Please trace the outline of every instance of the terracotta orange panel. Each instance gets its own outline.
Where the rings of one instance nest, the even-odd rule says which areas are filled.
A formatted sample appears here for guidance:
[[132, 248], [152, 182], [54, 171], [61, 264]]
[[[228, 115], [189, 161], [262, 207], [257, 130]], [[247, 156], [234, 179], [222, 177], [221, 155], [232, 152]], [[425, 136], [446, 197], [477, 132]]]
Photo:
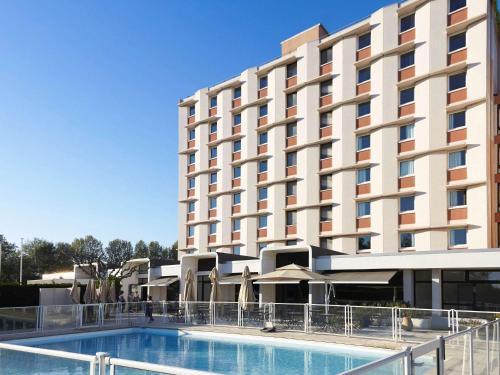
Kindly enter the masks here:
[[495, 215], [495, 222], [498, 222], [496, 223], [500, 222], [500, 212], [496, 212]]
[[399, 143], [398, 146], [398, 151], [399, 153], [411, 151], [415, 149], [415, 140], [407, 140], [409, 141], [404, 141]]
[[267, 152], [268, 148], [267, 149], [267, 144], [262, 145], [258, 146], [258, 154], [262, 154]]
[[454, 208], [448, 209], [448, 220], [460, 220], [467, 219], [467, 207], [461, 207], [459, 208]]
[[410, 103], [412, 104], [407, 104], [399, 107], [399, 117], [407, 116], [415, 113], [415, 103]]
[[332, 136], [332, 126], [328, 126], [320, 129], [320, 138], [328, 137]]
[[215, 243], [216, 241], [216, 235], [209, 235], [208, 238], [208, 243]]
[[241, 106], [241, 98], [236, 98], [238, 99], [233, 99], [232, 102], [232, 108], [235, 108]]
[[410, 188], [415, 186], [415, 176], [407, 176], [409, 177], [405, 177], [399, 178], [398, 185], [399, 189]]
[[466, 60], [467, 58], [467, 50], [466, 48], [459, 51], [450, 53], [448, 55], [448, 65], [455, 64]]
[[195, 169], [195, 164], [192, 164], [188, 165], [187, 169], [188, 173], [190, 173], [194, 171]]
[[332, 198], [332, 191], [333, 190], [330, 189], [326, 190], [320, 191], [320, 200], [322, 201], [327, 200], [331, 200]]
[[195, 122], [195, 116], [190, 116], [189, 118], [188, 116], [187, 123], [190, 124], [191, 124]]
[[371, 150], [363, 150], [356, 153], [356, 159], [359, 163], [359, 161], [369, 160], [371, 157]]
[[371, 192], [371, 185], [370, 183], [366, 183], [364, 184], [360, 184], [356, 186], [356, 194], [359, 195], [367, 194]]
[[263, 237], [267, 237], [267, 229], [258, 229], [257, 235], [259, 238]]
[[465, 100], [467, 99], [467, 88], [463, 88], [458, 90], [457, 90], [447, 94], [448, 100], [448, 104], [449, 104]]
[[398, 74], [398, 80], [401, 81], [412, 78], [415, 76], [415, 66], [411, 66], [411, 67], [406, 68], [399, 71]]
[[415, 40], [415, 34], [416, 36], [415, 28], [410, 30], [409, 30], [400, 34], [399, 37], [399, 44], [402, 44]]
[[258, 127], [263, 126], [268, 124], [268, 120], [267, 116], [262, 117], [258, 118]]
[[297, 233], [297, 230], [296, 225], [287, 225], [286, 228], [286, 235], [292, 235]]
[[215, 167], [217, 164], [217, 158], [213, 158], [215, 159], [209, 159], [209, 167]]
[[297, 76], [295, 76], [288, 78], [286, 81], [286, 88], [288, 88], [296, 85], [297, 83]]
[[494, 175], [494, 179], [495, 183], [500, 183], [500, 173], [498, 173]]
[[208, 214], [209, 218], [216, 217], [217, 211], [216, 209], [210, 209], [208, 212]]
[[194, 243], [194, 238], [192, 237], [189, 238], [188, 237], [186, 241], [187, 245], [193, 245]]
[[258, 210], [262, 210], [267, 209], [267, 200], [262, 200], [264, 201], [259, 201], [258, 204]]
[[187, 221], [193, 221], [195, 218], [195, 214], [193, 211], [192, 213], [188, 213], [187, 216]]
[[371, 116], [367, 115], [369, 116], [366, 116], [359, 118], [356, 119], [356, 128], [359, 128], [364, 127], [370, 125], [371, 121]]
[[359, 50], [356, 53], [356, 59], [357, 61], [362, 60], [371, 56], [371, 47], [366, 47], [366, 48]]
[[371, 218], [369, 217], [365, 217], [361, 218], [358, 218], [357, 221], [357, 228], [369, 228], [371, 225]]
[[296, 175], [297, 171], [297, 170], [296, 166], [290, 166], [292, 167], [287, 167], [286, 170], [286, 176]]
[[210, 134], [209, 135], [209, 142], [213, 142], [213, 141], [217, 140], [217, 133], [212, 133]]
[[325, 95], [327, 96], [320, 97], [320, 107], [326, 106], [332, 104], [332, 95]]
[[297, 143], [297, 137], [295, 136], [291, 136], [293, 137], [288, 137], [286, 140], [286, 147], [288, 147], [295, 146]]
[[217, 191], [217, 184], [210, 184], [209, 187], [209, 192], [213, 192]]
[[460, 168], [451, 170], [448, 171], [448, 181], [453, 181], [466, 179], [467, 177], [467, 169], [465, 166], [464, 168]]
[[233, 179], [232, 182], [232, 187], [239, 187], [241, 185], [241, 181], [240, 178], [236, 178], [238, 179]]
[[467, 8], [464, 8], [460, 10], [448, 15], [448, 25], [450, 26], [455, 24], [466, 20], [468, 16], [468, 13]]
[[188, 189], [187, 192], [187, 196], [190, 197], [194, 196], [195, 194], [195, 189]]
[[239, 240], [240, 240], [240, 232], [232, 232], [231, 235], [231, 239], [232, 241]]
[[325, 158], [327, 159], [320, 160], [320, 167], [321, 171], [323, 169], [331, 168], [332, 166], [332, 158]]
[[286, 197], [286, 203], [287, 207], [289, 205], [295, 205], [297, 202], [297, 197], [295, 195], [291, 195]]
[[495, 135], [494, 138], [494, 143], [496, 144], [500, 144], [500, 135]]
[[263, 173], [258, 173], [257, 178], [258, 182], [262, 182], [267, 180], [267, 172], [261, 172]]
[[331, 232], [332, 230], [332, 221], [323, 221], [325, 222], [320, 222], [320, 232]]
[[332, 72], [332, 64], [331, 62], [320, 66], [320, 75], [322, 75], [327, 74]]
[[232, 129], [232, 133], [233, 135], [238, 134], [241, 132], [241, 125], [236, 125], [238, 126], [233, 126]]
[[356, 94], [359, 95], [370, 92], [371, 88], [371, 83], [372, 82], [368, 81], [357, 85], [356, 90]]
[[259, 90], [258, 91], [258, 99], [263, 98], [267, 96], [268, 92], [267, 88], [263, 88]]
[[190, 149], [195, 147], [195, 141], [193, 140], [191, 140], [187, 142], [187, 149]]
[[467, 138], [467, 129], [465, 128], [461, 129], [448, 131], [447, 137], [448, 143], [466, 140]]
[[236, 206], [232, 206], [232, 213], [235, 214], [240, 213], [241, 209], [241, 206], [239, 205], [234, 205]]
[[217, 107], [213, 107], [209, 109], [209, 116], [211, 117], [217, 115]]
[[241, 158], [241, 152], [233, 152], [232, 155], [232, 159], [233, 161], [240, 160]]
[[403, 214], [399, 214], [399, 225], [403, 225], [414, 224], [416, 220], [415, 219], [415, 213], [401, 213]]
[[297, 107], [295, 106], [291, 107], [286, 109], [286, 117], [288, 117], [295, 116], [297, 113]]

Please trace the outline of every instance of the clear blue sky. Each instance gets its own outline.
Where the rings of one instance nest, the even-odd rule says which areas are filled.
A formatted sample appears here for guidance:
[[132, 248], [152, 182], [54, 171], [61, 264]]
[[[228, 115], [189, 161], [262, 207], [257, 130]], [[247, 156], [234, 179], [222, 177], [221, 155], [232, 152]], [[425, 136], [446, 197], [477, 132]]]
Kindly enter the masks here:
[[11, 241], [19, 242], [19, 238], [41, 237], [54, 241], [71, 241], [74, 237], [91, 234], [106, 242], [117, 237], [130, 240], [158, 240], [163, 244], [171, 244], [177, 236], [177, 101], [199, 88], [209, 86], [278, 56], [281, 41], [319, 22], [331, 31], [364, 17], [380, 7], [394, 1], [368, 0], [349, 2], [342, 0], [314, 1], [170, 1], [69, 1], [3, 0], [0, 4], [0, 230]]

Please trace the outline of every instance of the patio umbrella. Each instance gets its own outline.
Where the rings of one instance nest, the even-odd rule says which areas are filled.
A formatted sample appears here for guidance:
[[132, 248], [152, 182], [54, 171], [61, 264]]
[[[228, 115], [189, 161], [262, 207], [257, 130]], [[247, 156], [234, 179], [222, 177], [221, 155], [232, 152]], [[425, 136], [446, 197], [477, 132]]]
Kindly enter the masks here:
[[255, 300], [251, 278], [251, 275], [248, 266], [245, 266], [242, 275], [241, 285], [239, 291], [238, 302], [241, 306], [243, 310], [246, 310], [253, 305], [250, 304], [256, 301]]
[[101, 280], [99, 288], [99, 302], [102, 303], [107, 303], [108, 296], [109, 292], [109, 283], [108, 279], [103, 279], [105, 280]]
[[84, 296], [84, 303], [87, 304], [92, 304], [96, 302], [97, 300], [95, 282], [93, 279], [90, 279], [87, 284], [87, 285]]
[[220, 290], [218, 271], [216, 267], [214, 267], [211, 271], [209, 275], [209, 278], [211, 282], [210, 303], [219, 301], [221, 298], [221, 288]]
[[185, 281], [183, 295], [183, 301], [186, 302], [192, 301], [194, 300], [194, 296], [193, 275], [191, 269], [189, 268], [186, 273], [185, 277]]
[[111, 303], [115, 303], [117, 299], [116, 296], [116, 285], [115, 280], [112, 280], [110, 284], [110, 287], [108, 297], [108, 301]]
[[79, 304], [80, 302], [80, 291], [77, 280], [75, 279], [74, 278], [73, 284], [70, 291], [70, 296], [72, 300], [75, 304]]

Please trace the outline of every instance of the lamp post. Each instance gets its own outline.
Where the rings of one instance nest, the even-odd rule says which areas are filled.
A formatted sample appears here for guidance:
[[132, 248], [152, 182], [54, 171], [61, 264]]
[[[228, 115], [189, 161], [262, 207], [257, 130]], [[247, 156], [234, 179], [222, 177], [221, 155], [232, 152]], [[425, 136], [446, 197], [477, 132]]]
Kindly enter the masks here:
[[22, 284], [23, 278], [22, 274], [23, 272], [23, 238], [21, 238], [20, 258], [20, 276], [19, 280], [20, 284]]

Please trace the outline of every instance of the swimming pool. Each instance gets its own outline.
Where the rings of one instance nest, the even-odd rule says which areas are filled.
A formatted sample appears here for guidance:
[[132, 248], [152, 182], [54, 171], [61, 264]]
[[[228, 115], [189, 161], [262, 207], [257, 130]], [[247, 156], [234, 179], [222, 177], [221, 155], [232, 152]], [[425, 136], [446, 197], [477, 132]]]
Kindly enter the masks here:
[[[99, 332], [11, 341], [11, 343], [92, 355], [100, 351], [108, 352], [113, 357], [134, 360], [226, 374], [265, 374], [274, 375], [279, 374], [296, 375], [335, 374], [390, 355], [390, 351], [379, 350], [319, 343], [263, 337], [247, 336], [161, 329], [134, 328]], [[39, 375], [88, 374], [88, 365], [68, 360], [18, 352], [1, 350], [0, 357], [2, 372], [14, 375], [27, 374]], [[144, 374], [144, 371], [122, 369], [117, 374]]]

